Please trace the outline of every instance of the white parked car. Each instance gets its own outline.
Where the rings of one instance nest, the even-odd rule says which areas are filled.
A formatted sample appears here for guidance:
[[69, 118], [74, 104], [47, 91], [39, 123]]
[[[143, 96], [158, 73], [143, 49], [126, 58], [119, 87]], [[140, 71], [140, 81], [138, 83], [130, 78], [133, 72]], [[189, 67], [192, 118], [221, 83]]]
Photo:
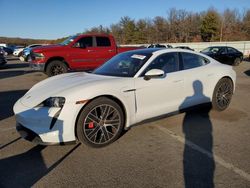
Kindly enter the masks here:
[[16, 48], [13, 53], [14, 56], [19, 57], [20, 57], [24, 48]]
[[108, 61], [92, 73], [83, 72], [62, 74], [42, 81], [34, 86], [20, 99], [16, 103], [14, 107], [17, 124], [17, 129], [25, 139], [39, 143], [46, 144], [64, 143], [78, 140], [94, 147], [100, 147], [111, 143], [117, 139], [125, 128], [126, 131], [132, 125], [144, 120], [181, 110], [185, 108], [203, 103], [211, 102], [213, 107], [220, 111], [226, 109], [230, 102], [235, 86], [236, 75], [231, 66], [222, 64], [211, 58], [205, 55], [188, 50], [176, 49], [165, 49], [161, 50], [152, 48], [125, 52], [117, 55]]

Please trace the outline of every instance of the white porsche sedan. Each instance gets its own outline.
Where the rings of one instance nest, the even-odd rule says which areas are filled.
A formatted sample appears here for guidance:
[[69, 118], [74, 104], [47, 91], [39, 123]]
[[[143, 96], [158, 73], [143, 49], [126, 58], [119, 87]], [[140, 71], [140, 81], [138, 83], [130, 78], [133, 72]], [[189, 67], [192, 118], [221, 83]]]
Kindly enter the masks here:
[[17, 124], [17, 129], [23, 138], [41, 144], [62, 144], [78, 140], [91, 146], [96, 147], [106, 146], [116, 140], [121, 134], [123, 130], [127, 130], [130, 126], [145, 120], [182, 110], [182, 109], [204, 103], [211, 103], [214, 109], [221, 111], [228, 107], [235, 88], [236, 75], [231, 66], [222, 64], [207, 56], [196, 52], [179, 49], [157, 49], [144, 49], [126, 52], [119, 54], [111, 59], [91, 73], [82, 72], [62, 74], [42, 81], [34, 86], [21, 98], [16, 103], [14, 107]]

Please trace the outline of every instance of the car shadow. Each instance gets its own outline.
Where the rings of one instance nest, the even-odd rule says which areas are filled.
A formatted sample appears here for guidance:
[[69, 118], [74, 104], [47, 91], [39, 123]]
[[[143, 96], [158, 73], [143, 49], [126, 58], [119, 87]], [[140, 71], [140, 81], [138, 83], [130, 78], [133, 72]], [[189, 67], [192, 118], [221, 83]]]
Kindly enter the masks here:
[[250, 69], [244, 72], [247, 76], [250, 76]]
[[33, 73], [35, 71], [26, 71], [22, 70], [19, 70], [15, 71], [1, 71], [0, 74], [0, 79], [3, 79], [13, 77], [24, 75], [29, 73]]
[[0, 121], [4, 119], [8, 118], [14, 115], [13, 111], [13, 107], [16, 101], [21, 97], [28, 91], [26, 90], [15, 90], [13, 91], [6, 91], [0, 92]]
[[[191, 108], [184, 110], [179, 110], [185, 113], [183, 121], [183, 132], [185, 136], [185, 143], [183, 155], [183, 172], [185, 184], [185, 188], [195, 188], [201, 187], [214, 188], [214, 178], [215, 164], [213, 154], [213, 147], [212, 124], [209, 115], [211, 109], [211, 105], [207, 105], [197, 108]], [[196, 79], [193, 84], [194, 94], [191, 96], [186, 97], [186, 98], [181, 105], [180, 108], [181, 109], [194, 100], [197, 100], [198, 97], [202, 98], [207, 101], [210, 98], [204, 96], [202, 83]], [[210, 154], [206, 156], [203, 151]]]
[[22, 187], [26, 188], [27, 187], [31, 187], [38, 181], [47, 174], [55, 168], [65, 159], [77, 149], [80, 145], [81, 144], [77, 144], [64, 155], [61, 157], [54, 163], [51, 166], [47, 167], [43, 157], [42, 152], [46, 147], [47, 146], [38, 145], [23, 153], [13, 156], [2, 159], [0, 161], [1, 174], [0, 179], [0, 187], [18, 187]]
[[21, 62], [22, 63], [17, 63], [7, 64], [9, 63], [5, 64], [2, 68], [1, 66], [1, 70], [10, 69], [20, 68], [24, 68], [29, 67], [29, 63], [25, 63]]

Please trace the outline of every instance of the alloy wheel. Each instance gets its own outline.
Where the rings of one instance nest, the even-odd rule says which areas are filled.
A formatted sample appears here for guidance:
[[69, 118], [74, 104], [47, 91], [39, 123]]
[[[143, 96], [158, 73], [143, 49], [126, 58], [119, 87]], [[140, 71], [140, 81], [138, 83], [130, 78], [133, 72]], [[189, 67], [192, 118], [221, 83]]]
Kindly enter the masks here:
[[216, 98], [217, 103], [220, 108], [223, 109], [228, 106], [231, 100], [231, 99], [233, 92], [232, 84], [229, 82], [222, 82], [217, 91]]
[[108, 142], [114, 138], [117, 134], [119, 130], [122, 123], [121, 122], [121, 118], [120, 114], [116, 108], [114, 106], [106, 104], [102, 104], [95, 107], [88, 113], [84, 121], [84, 126], [83, 130], [86, 137], [91, 143], [96, 144], [104, 144]]

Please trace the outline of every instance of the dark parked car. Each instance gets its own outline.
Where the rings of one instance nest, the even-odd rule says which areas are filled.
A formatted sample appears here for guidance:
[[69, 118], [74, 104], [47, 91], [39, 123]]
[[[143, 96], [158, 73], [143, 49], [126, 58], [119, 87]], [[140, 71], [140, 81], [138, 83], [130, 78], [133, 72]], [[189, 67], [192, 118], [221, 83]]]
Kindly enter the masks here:
[[185, 46], [178, 46], [174, 48], [176, 48], [183, 49], [190, 50], [194, 51], [194, 49], [189, 48], [191, 47]]
[[10, 55], [13, 54], [13, 50], [10, 48], [2, 46], [0, 46], [0, 49], [4, 50], [6, 53], [6, 55]]
[[226, 64], [235, 65], [239, 65], [241, 62], [243, 58], [243, 53], [232, 47], [224, 46], [212, 46], [214, 47], [209, 47], [201, 51], [201, 53], [203, 53], [213, 58], [222, 63]]
[[4, 56], [4, 52], [1, 48], [0, 51], [0, 67], [2, 67], [5, 63], [6, 65], [7, 61]]

